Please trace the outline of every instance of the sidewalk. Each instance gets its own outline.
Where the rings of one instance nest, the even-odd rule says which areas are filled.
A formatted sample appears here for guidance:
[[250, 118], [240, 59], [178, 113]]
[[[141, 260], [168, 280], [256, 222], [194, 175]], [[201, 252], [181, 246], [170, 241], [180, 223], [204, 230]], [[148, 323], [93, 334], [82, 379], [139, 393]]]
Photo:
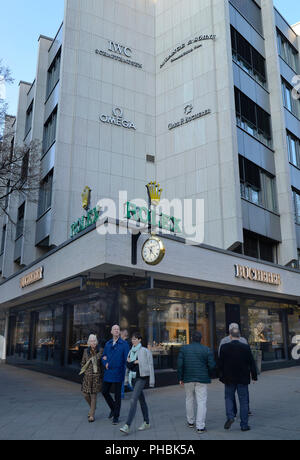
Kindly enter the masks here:
[[300, 367], [267, 372], [261, 375], [258, 383], [251, 386], [251, 409], [254, 415], [250, 420], [252, 431], [244, 433], [240, 431], [239, 420], [234, 424], [229, 432], [223, 429], [225, 418], [223, 385], [216, 380], [209, 387], [209, 399], [207, 425], [208, 433], [200, 435], [186, 426], [184, 391], [178, 386], [147, 390], [146, 395], [150, 410], [151, 430], [143, 433], [135, 431], [142, 421], [140, 407], [132, 429], [132, 435], [124, 437], [119, 430], [128, 414], [130, 394], [127, 394], [123, 403], [119, 427], [113, 427], [107, 417], [109, 412], [103, 398], [99, 396], [96, 422], [92, 424], [87, 423], [88, 408], [80, 392], [80, 385], [53, 377], [5, 365], [0, 365], [0, 440], [24, 439], [43, 440], [55, 439], [72, 440], [161, 440], [179, 441], [188, 440], [250, 440], [254, 439], [277, 440], [300, 440]]

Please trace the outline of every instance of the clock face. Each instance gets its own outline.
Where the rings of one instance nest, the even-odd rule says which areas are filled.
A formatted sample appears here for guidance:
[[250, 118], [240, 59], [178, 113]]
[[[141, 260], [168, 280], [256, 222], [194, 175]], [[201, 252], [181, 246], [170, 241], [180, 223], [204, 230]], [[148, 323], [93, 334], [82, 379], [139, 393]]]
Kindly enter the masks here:
[[159, 238], [155, 237], [150, 237], [144, 244], [142, 251], [142, 255], [143, 259], [147, 264], [152, 265], [156, 265], [161, 262], [165, 254], [165, 250], [164, 246], [162, 242]]

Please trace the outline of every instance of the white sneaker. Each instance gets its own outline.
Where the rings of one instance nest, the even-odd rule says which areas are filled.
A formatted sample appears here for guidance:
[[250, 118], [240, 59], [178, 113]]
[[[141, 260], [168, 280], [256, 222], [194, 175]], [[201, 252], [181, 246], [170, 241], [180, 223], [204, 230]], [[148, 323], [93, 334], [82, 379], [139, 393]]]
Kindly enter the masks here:
[[130, 427], [126, 424], [119, 430], [122, 432], [126, 434], [129, 434], [130, 432]]
[[138, 429], [139, 431], [143, 431], [149, 429], [150, 429], [150, 424], [147, 424], [145, 421]]

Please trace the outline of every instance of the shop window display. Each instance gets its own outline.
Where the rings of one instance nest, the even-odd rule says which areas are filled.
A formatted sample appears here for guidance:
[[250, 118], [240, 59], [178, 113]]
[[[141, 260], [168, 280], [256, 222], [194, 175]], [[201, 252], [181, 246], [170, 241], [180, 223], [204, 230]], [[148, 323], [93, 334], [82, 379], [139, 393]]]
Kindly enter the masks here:
[[300, 336], [300, 308], [298, 308], [293, 311], [291, 311], [288, 315], [288, 328], [289, 332], [288, 341], [289, 357], [291, 360], [291, 353], [292, 349], [296, 346], [293, 344], [292, 339], [296, 336]]
[[249, 309], [249, 345], [255, 350], [260, 350], [262, 353], [262, 361], [272, 361], [285, 359], [284, 342], [283, 331], [282, 316], [280, 311], [269, 309], [259, 308]]
[[69, 320], [70, 334], [70, 338], [68, 360], [68, 365], [76, 369], [80, 368], [80, 364], [82, 359], [83, 353], [87, 345], [88, 338], [90, 334], [95, 334], [98, 338], [99, 344], [104, 345], [106, 341], [111, 338], [110, 332], [113, 325], [118, 323], [117, 312], [118, 292], [115, 288], [108, 290], [100, 290], [95, 294], [89, 296], [72, 306]]
[[38, 361], [59, 365], [62, 360], [62, 345], [63, 323], [63, 307], [59, 307], [41, 311], [37, 314], [36, 335], [34, 358]]
[[17, 315], [16, 319], [14, 335], [13, 340], [12, 353], [16, 358], [24, 360], [28, 359], [29, 346], [30, 334], [30, 312], [22, 312]]
[[[146, 339], [146, 345], [153, 355], [154, 361], [154, 365], [156, 369], [177, 369], [177, 359], [180, 347], [191, 343], [191, 337], [194, 330], [200, 330], [203, 335], [202, 343], [210, 347], [210, 340], [209, 317], [208, 307], [206, 303], [197, 301], [197, 294], [191, 295], [188, 293], [177, 291], [168, 291], [169, 297], [159, 296], [149, 296], [148, 299], [144, 292], [133, 293], [127, 292], [122, 292], [121, 303], [121, 327], [125, 327], [132, 332], [138, 328]], [[146, 310], [144, 305], [147, 305]]]

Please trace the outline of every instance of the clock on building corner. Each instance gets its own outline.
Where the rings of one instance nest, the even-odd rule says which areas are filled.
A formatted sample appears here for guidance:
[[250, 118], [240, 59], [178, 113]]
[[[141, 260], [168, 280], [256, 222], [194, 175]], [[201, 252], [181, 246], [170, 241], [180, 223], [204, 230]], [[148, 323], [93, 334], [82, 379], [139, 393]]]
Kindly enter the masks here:
[[154, 266], [159, 264], [163, 259], [165, 255], [166, 251], [165, 247], [161, 239], [155, 235], [151, 235], [149, 239], [145, 242], [142, 248], [142, 257], [145, 263], [149, 265], [153, 265]]

